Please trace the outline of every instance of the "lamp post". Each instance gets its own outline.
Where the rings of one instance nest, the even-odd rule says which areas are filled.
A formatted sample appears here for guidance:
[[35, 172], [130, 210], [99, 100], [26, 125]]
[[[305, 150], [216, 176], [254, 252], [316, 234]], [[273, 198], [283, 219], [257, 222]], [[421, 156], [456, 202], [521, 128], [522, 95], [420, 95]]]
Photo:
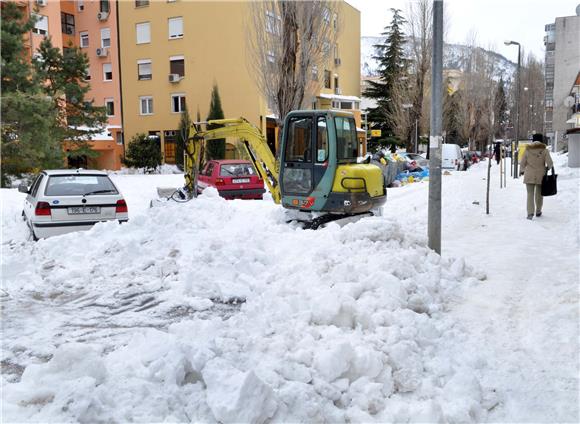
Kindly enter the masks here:
[[512, 158], [513, 164], [513, 176], [516, 180], [518, 177], [518, 158], [519, 136], [519, 113], [520, 91], [520, 78], [521, 56], [521, 46], [519, 42], [513, 41], [506, 41], [503, 43], [507, 46], [512, 45], [517, 45], [518, 47], [517, 77], [516, 86], [516, 112], [515, 135], [516, 139], [515, 144], [515, 158]]

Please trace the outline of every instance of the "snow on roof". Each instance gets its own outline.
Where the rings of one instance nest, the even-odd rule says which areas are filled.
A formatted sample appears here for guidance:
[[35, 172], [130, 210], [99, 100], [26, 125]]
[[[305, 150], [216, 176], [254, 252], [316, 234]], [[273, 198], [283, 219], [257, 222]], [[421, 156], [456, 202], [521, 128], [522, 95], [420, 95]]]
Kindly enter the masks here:
[[69, 127], [82, 132], [96, 132], [91, 135], [87, 135], [87, 139], [90, 140], [109, 141], [113, 141], [114, 139], [109, 129], [120, 128], [122, 127], [118, 126], [107, 126], [103, 128], [83, 126], [71, 126]]
[[318, 97], [327, 99], [343, 101], [359, 101], [360, 103], [361, 99], [359, 97], [353, 96], [339, 95], [329, 94], [319, 94]]

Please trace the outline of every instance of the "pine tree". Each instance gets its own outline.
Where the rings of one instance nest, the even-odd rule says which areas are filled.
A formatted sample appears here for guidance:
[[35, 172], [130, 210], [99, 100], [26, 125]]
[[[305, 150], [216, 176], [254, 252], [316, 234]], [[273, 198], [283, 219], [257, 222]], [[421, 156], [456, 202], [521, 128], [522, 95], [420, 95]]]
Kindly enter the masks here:
[[91, 86], [86, 81], [86, 74], [89, 63], [88, 57], [80, 48], [70, 45], [62, 50], [53, 46], [49, 36], [40, 45], [38, 50], [39, 56], [34, 62], [38, 77], [47, 83], [43, 84], [43, 89], [53, 100], [59, 112], [59, 118], [55, 124], [60, 139], [72, 144], [73, 148], [66, 152], [69, 157], [85, 156], [94, 157], [99, 154], [91, 149], [88, 142], [93, 136], [101, 132], [107, 121], [106, 111], [104, 107], [96, 107], [93, 100], [86, 99]]
[[187, 106], [187, 104], [181, 114], [177, 138], [176, 153], [176, 165], [181, 169], [183, 169], [184, 163], [184, 152], [187, 141], [190, 135], [190, 130], [192, 123]]
[[52, 124], [56, 120], [57, 112], [51, 100], [42, 92], [39, 80], [34, 73], [24, 43], [24, 38], [34, 25], [34, 18], [25, 18], [20, 7], [14, 2], [1, 2], [2, 18], [0, 22], [1, 35], [2, 100], [0, 104], [1, 128], [1, 186], [9, 186], [11, 176], [20, 176], [25, 173], [32, 172], [45, 168], [62, 166], [62, 152], [59, 141]]
[[374, 45], [377, 54], [373, 57], [378, 61], [379, 82], [369, 81], [369, 85], [363, 95], [374, 100], [378, 103], [376, 107], [368, 109], [368, 119], [371, 124], [371, 128], [381, 130], [383, 139], [395, 138], [395, 128], [398, 124], [394, 118], [396, 114], [394, 101], [399, 101], [395, 92], [400, 86], [401, 79], [406, 76], [408, 63], [404, 53], [405, 38], [402, 29], [405, 22], [399, 9], [391, 9], [393, 16], [390, 23], [381, 35], [385, 36], [385, 43]]
[[505, 130], [509, 121], [508, 108], [504, 83], [503, 78], [500, 78], [494, 101], [494, 134], [496, 138], [503, 139], [505, 135]]
[[[207, 120], [224, 119], [224, 112], [223, 112], [217, 84], [214, 84], [212, 89], [210, 107]], [[225, 159], [225, 139], [215, 139], [207, 147], [207, 151], [208, 159]], [[208, 125], [208, 129], [214, 129], [219, 127], [219, 125]]]

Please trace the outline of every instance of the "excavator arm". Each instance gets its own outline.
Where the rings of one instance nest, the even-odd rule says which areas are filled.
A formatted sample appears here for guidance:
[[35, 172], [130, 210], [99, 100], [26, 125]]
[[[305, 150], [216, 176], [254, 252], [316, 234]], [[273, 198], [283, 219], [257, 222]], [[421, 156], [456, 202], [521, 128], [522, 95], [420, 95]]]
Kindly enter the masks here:
[[255, 168], [268, 187], [275, 203], [281, 204], [281, 193], [279, 185], [279, 164], [276, 160], [260, 130], [243, 118], [229, 119], [211, 120], [202, 124], [213, 125], [220, 125], [220, 127], [209, 130], [201, 131], [201, 123], [196, 123], [192, 128], [192, 133], [185, 147], [186, 156], [185, 161], [185, 171], [186, 187], [190, 193], [196, 193], [197, 176], [199, 172], [202, 150], [205, 142], [209, 142], [230, 137], [238, 138], [244, 146], [249, 157], [253, 163]]

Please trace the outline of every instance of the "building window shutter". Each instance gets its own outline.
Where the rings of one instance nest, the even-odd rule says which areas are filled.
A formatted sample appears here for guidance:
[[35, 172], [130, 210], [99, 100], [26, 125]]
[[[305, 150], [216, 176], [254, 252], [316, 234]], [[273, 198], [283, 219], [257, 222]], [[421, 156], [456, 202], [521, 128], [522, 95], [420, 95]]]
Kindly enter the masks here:
[[113, 79], [112, 74], [112, 64], [110, 63], [107, 63], [103, 64], [103, 70], [104, 80], [106, 81], [110, 81]]
[[152, 67], [151, 60], [139, 60], [138, 63], [138, 80], [151, 80], [152, 78]]
[[140, 23], [136, 25], [136, 30], [137, 44], [151, 43], [149, 42], [151, 41], [150, 34], [150, 23], [148, 22], [143, 22], [145, 23]]
[[175, 18], [170, 18], [168, 21], [169, 33], [169, 37], [170, 39], [175, 38], [182, 38], [183, 36], [183, 18], [181, 17], [177, 17]]
[[32, 31], [37, 34], [43, 35], [47, 35], [48, 33], [48, 17], [44, 15], [32, 14], [37, 17], [37, 22], [36, 22]]
[[109, 48], [111, 44], [110, 35], [110, 29], [108, 28], [104, 28], [102, 29], [101, 30], [101, 47], [104, 48]]

